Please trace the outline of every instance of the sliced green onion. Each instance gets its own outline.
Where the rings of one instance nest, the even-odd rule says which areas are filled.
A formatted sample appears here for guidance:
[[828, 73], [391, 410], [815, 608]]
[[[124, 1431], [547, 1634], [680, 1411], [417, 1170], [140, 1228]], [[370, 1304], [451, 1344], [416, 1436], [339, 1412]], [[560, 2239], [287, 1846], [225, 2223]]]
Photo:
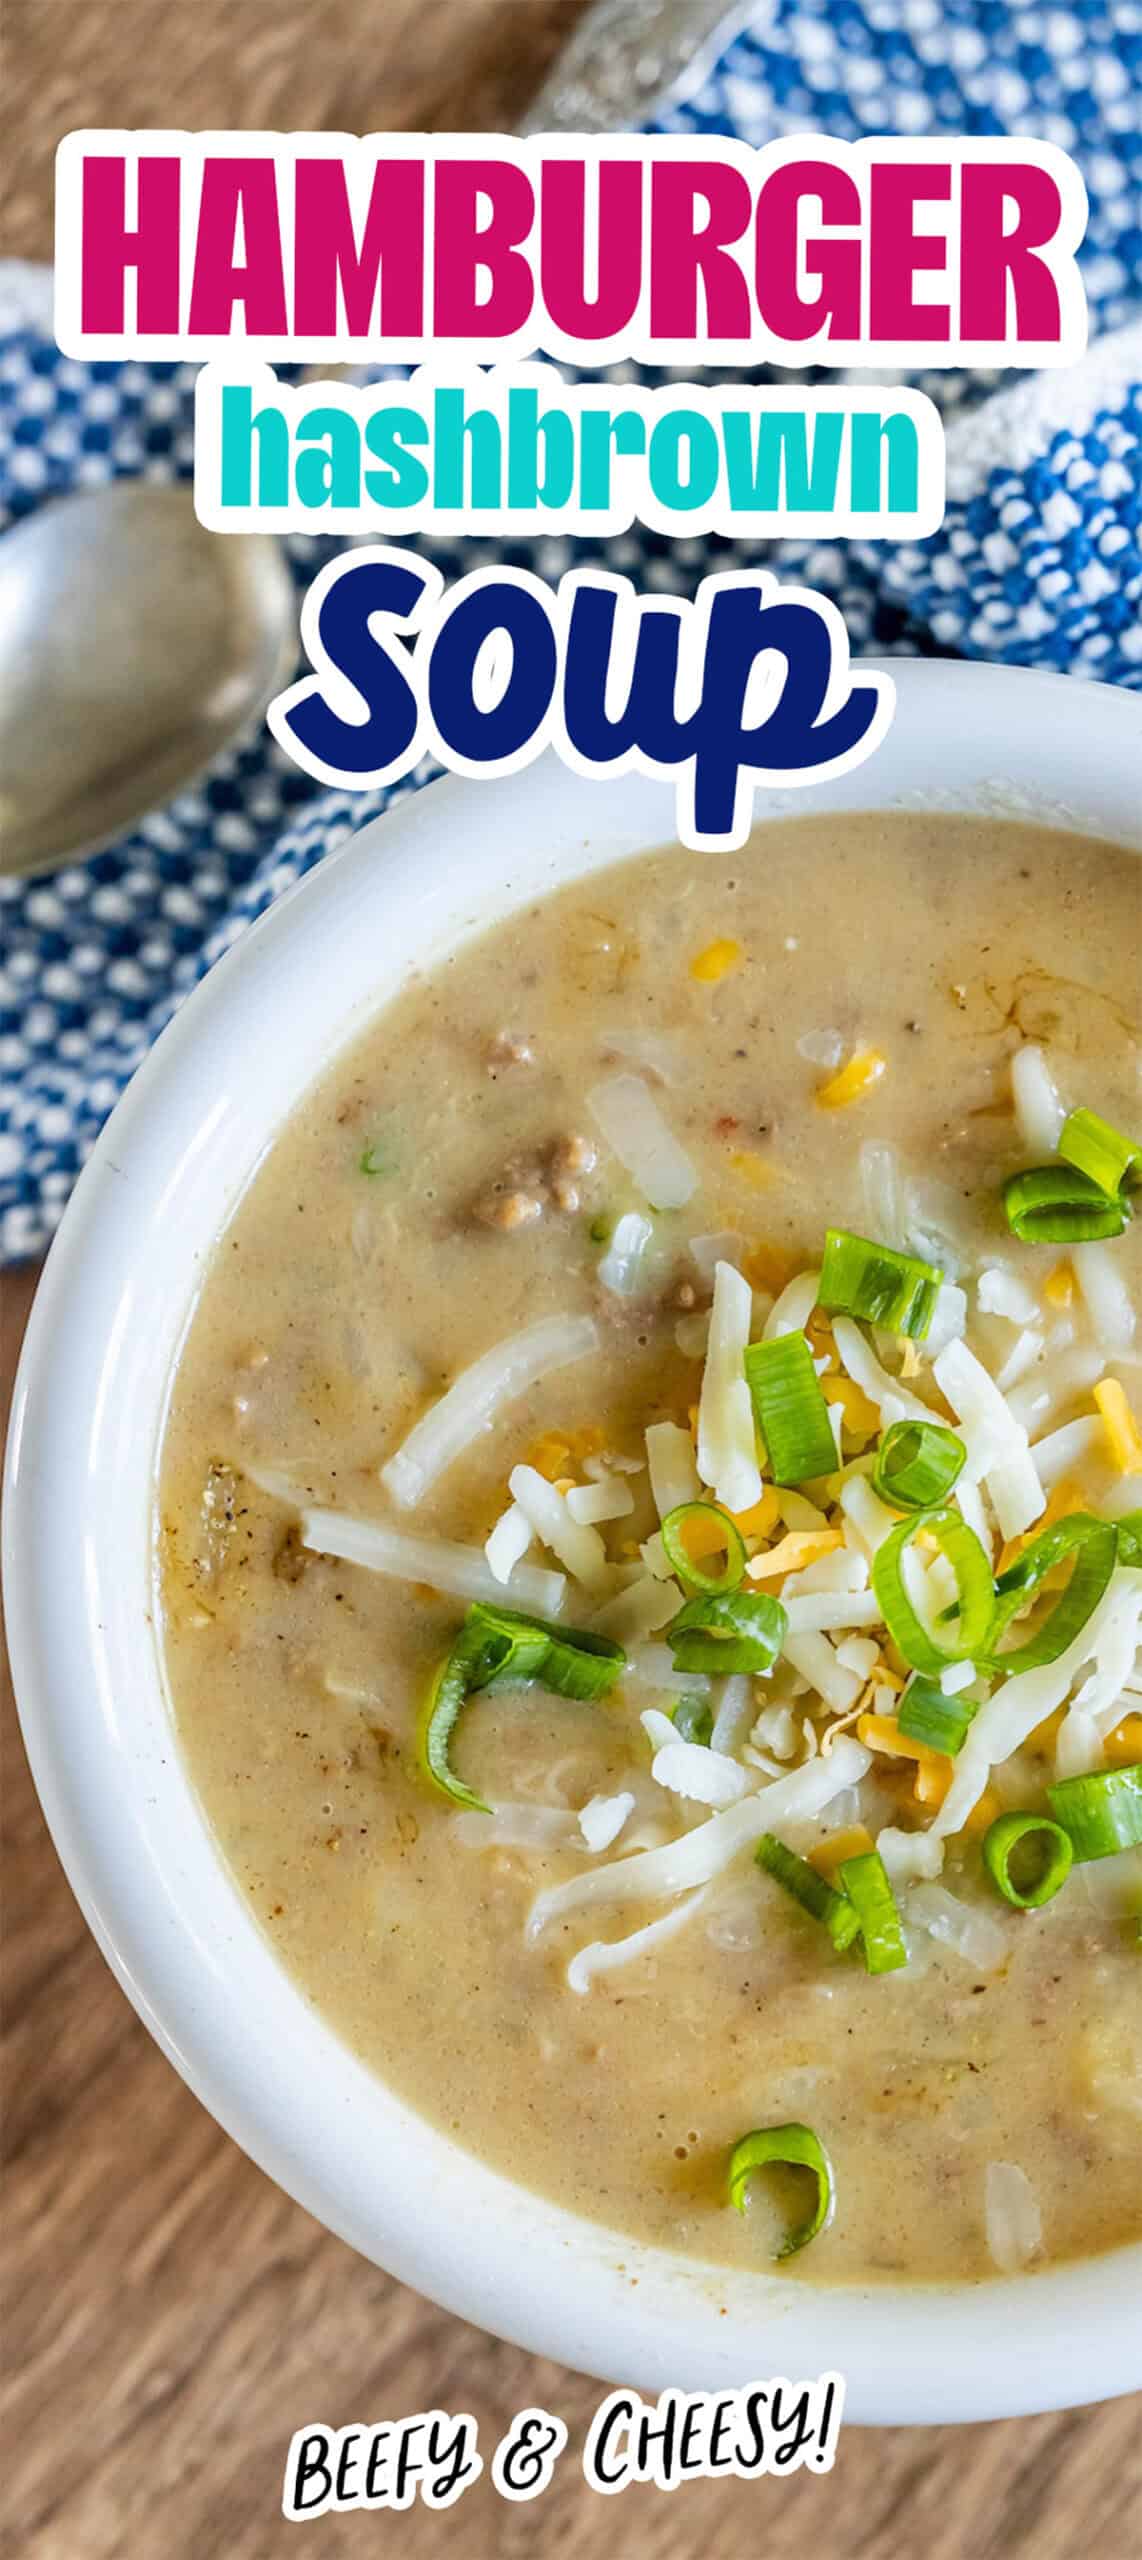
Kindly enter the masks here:
[[1079, 1109], [1070, 1113], [1064, 1123], [1058, 1142], [1059, 1156], [1083, 1173], [1104, 1193], [1113, 1195], [1142, 1181], [1142, 1147], [1089, 1109]]
[[472, 1676], [479, 1668], [482, 1649], [462, 1633], [433, 1680], [420, 1719], [417, 1738], [420, 1764], [427, 1777], [456, 1804], [472, 1810], [490, 1812], [490, 1806], [457, 1776], [450, 1764], [450, 1749], [453, 1732], [471, 1689], [478, 1684]]
[[749, 2184], [755, 2173], [769, 2166], [788, 2167], [807, 2171], [815, 2181], [815, 2203], [810, 2217], [790, 2232], [777, 2251], [778, 2261], [790, 2257], [810, 2242], [831, 2223], [835, 2202], [834, 2180], [831, 2163], [817, 2135], [805, 2125], [789, 2124], [751, 2132], [740, 2139], [731, 2153], [728, 2177], [730, 2203], [741, 2213], [746, 2211]]
[[1075, 1858], [1083, 1862], [1111, 1855], [1142, 1844], [1142, 1763], [1126, 1767], [1058, 1781], [1046, 1790], [1053, 1815], [1070, 1837]]
[[424, 1774], [454, 1802], [474, 1810], [489, 1811], [487, 1804], [461, 1781], [451, 1768], [449, 1755], [453, 1732], [467, 1697], [485, 1689], [524, 1686], [541, 1680], [546, 1688], [563, 1697], [593, 1701], [607, 1693], [625, 1666], [625, 1652], [612, 1640], [585, 1630], [563, 1629], [506, 1609], [478, 1603], [471, 1606], [459, 1635], [432, 1683], [418, 1727], [418, 1754]]
[[1072, 1243], [1118, 1236], [1129, 1221], [1130, 1205], [1120, 1193], [1110, 1197], [1081, 1171], [1069, 1165], [1050, 1165], [1017, 1173], [1005, 1182], [1002, 1195], [1009, 1227], [1021, 1241]]
[[943, 1276], [941, 1268], [843, 1230], [829, 1229], [826, 1238], [818, 1302], [825, 1310], [846, 1313], [918, 1341], [927, 1336]]
[[905, 1419], [891, 1425], [880, 1443], [872, 1476], [873, 1489], [884, 1501], [902, 1508], [920, 1508], [941, 1502], [955, 1484], [967, 1459], [964, 1443], [956, 1433], [944, 1425]]
[[961, 1749], [978, 1708], [960, 1695], [946, 1696], [937, 1684], [917, 1673], [913, 1675], [901, 1697], [897, 1719], [900, 1732], [934, 1750], [955, 1758]]
[[[871, 1570], [874, 1591], [893, 1640], [910, 1667], [936, 1676], [951, 1664], [962, 1659], [978, 1660], [989, 1644], [995, 1607], [991, 1562], [977, 1536], [955, 1508], [945, 1507], [918, 1513], [897, 1524], [877, 1550]], [[922, 1531], [931, 1535], [955, 1573], [958, 1596], [955, 1642], [945, 1649], [921, 1622], [905, 1589], [902, 1567], [903, 1553]]]
[[[1118, 1526], [1085, 1513], [1069, 1514], [1035, 1538], [996, 1583], [995, 1613], [988, 1643], [989, 1666], [1008, 1676], [1055, 1662], [1079, 1634], [1106, 1590], [1119, 1553]], [[1025, 1642], [1003, 1653], [996, 1652], [997, 1643], [1016, 1613], [1026, 1605], [1048, 1572], [1074, 1551], [1076, 1559], [1070, 1580], [1046, 1620]]]
[[682, 1697], [672, 1711], [671, 1719], [681, 1740], [708, 1747], [711, 1739], [713, 1724], [712, 1710], [708, 1702], [690, 1697]]
[[772, 1668], [784, 1639], [788, 1622], [784, 1608], [771, 1595], [739, 1592], [697, 1596], [687, 1601], [665, 1630], [677, 1670], [689, 1673], [762, 1675]]
[[[1017, 1910], [1037, 1909], [1052, 1899], [1066, 1881], [1073, 1863], [1074, 1852], [1070, 1836], [1065, 1828], [1039, 1814], [1010, 1812], [995, 1819], [983, 1837], [982, 1850], [984, 1865], [1003, 1898]], [[1038, 1872], [1030, 1883], [1018, 1884], [1011, 1873], [1012, 1855], [1025, 1843], [1036, 1844]]]
[[380, 1142], [372, 1142], [365, 1147], [358, 1161], [358, 1170], [368, 1178], [376, 1178], [389, 1175], [396, 1170], [395, 1159]]
[[855, 1908], [859, 1924], [866, 1967], [870, 1974], [878, 1974], [905, 1966], [908, 1960], [898, 1909], [880, 1853], [873, 1850], [842, 1862], [837, 1881]]
[[1142, 1510], [1136, 1510], [1119, 1518], [1116, 1524], [1118, 1561], [1125, 1566], [1135, 1567], [1142, 1566]]
[[837, 1950], [844, 1951], [859, 1933], [860, 1923], [855, 1907], [847, 1897], [837, 1892], [810, 1863], [767, 1832], [762, 1835], [755, 1854], [757, 1863], [814, 1918], [824, 1924]]
[[836, 1445], [810, 1347], [803, 1332], [791, 1332], [747, 1347], [744, 1357], [745, 1373], [764, 1440], [774, 1481], [779, 1485], [792, 1485], [833, 1472], [838, 1464]]
[[[702, 1594], [716, 1594], [736, 1590], [744, 1577], [746, 1546], [734, 1521], [714, 1504], [695, 1499], [676, 1506], [666, 1514], [661, 1525], [661, 1538], [669, 1561], [685, 1587]], [[711, 1573], [691, 1553], [687, 1540], [687, 1525], [708, 1533], [714, 1543], [706, 1549], [710, 1556], [724, 1550], [725, 1561], [721, 1570]]]

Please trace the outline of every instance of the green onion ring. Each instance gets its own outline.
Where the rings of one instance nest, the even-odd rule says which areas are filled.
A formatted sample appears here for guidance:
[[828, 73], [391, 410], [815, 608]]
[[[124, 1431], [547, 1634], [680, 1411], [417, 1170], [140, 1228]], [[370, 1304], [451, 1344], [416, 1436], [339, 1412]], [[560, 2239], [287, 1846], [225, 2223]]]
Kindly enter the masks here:
[[859, 1933], [860, 1924], [856, 1909], [847, 1896], [838, 1893], [810, 1863], [768, 1832], [762, 1834], [755, 1853], [757, 1864], [812, 1916], [826, 1927], [835, 1947], [841, 1952], [848, 1948]]
[[942, 1424], [903, 1419], [892, 1424], [880, 1442], [872, 1477], [873, 1489], [883, 1500], [902, 1509], [921, 1508], [942, 1502], [959, 1478], [966, 1459], [965, 1444], [955, 1432]]
[[1082, 1863], [1142, 1845], [1142, 1763], [1058, 1781], [1046, 1790], [1053, 1815], [1070, 1837], [1075, 1858]]
[[827, 1230], [817, 1303], [828, 1312], [843, 1312], [912, 1339], [924, 1339], [929, 1331], [943, 1274], [941, 1268], [844, 1230]]
[[[1070, 1514], [1037, 1536], [996, 1583], [995, 1613], [988, 1643], [987, 1667], [1008, 1676], [1055, 1662], [1081, 1631], [1106, 1591], [1119, 1552], [1118, 1526], [1085, 1513]], [[1013, 1617], [1027, 1603], [1049, 1571], [1074, 1551], [1077, 1558], [1069, 1582], [1047, 1619], [1024, 1643], [1000, 1654], [995, 1648]]]
[[780, 1650], [788, 1624], [787, 1615], [781, 1603], [768, 1594], [739, 1592], [696, 1596], [686, 1602], [664, 1631], [678, 1671], [714, 1675], [742, 1673], [760, 1676], [771, 1670]]
[[[872, 1584], [887, 1627], [901, 1654], [912, 1668], [938, 1676], [948, 1665], [963, 1659], [977, 1660], [988, 1650], [995, 1605], [991, 1563], [975, 1533], [952, 1506], [917, 1513], [898, 1523], [878, 1548], [872, 1564]], [[958, 1590], [958, 1632], [953, 1646], [943, 1648], [920, 1620], [905, 1589], [902, 1571], [902, 1555], [919, 1533], [927, 1531], [934, 1539], [955, 1573]]]
[[[746, 1556], [745, 1544], [733, 1519], [714, 1504], [699, 1499], [675, 1505], [663, 1518], [660, 1532], [667, 1557], [685, 1589], [708, 1595], [735, 1591], [740, 1585], [744, 1575]], [[721, 1574], [710, 1574], [688, 1551], [685, 1538], [686, 1524], [692, 1520], [716, 1527], [725, 1550], [725, 1566]]]
[[962, 1694], [945, 1696], [938, 1684], [917, 1673], [910, 1680], [901, 1697], [897, 1719], [900, 1733], [954, 1759], [961, 1749], [977, 1710], [975, 1705], [966, 1701]]
[[[999, 1816], [989, 1827], [981, 1843], [984, 1866], [1001, 1895], [1014, 1908], [1025, 1911], [1042, 1907], [1062, 1888], [1071, 1870], [1074, 1854], [1071, 1838], [1065, 1828], [1044, 1816], [1032, 1813], [1010, 1812]], [[1031, 1886], [1020, 1889], [1011, 1875], [1011, 1857], [1024, 1840], [1043, 1843], [1041, 1872]]]
[[704, 1700], [688, 1696], [680, 1699], [671, 1712], [671, 1720], [681, 1740], [702, 1746], [710, 1745], [713, 1725], [713, 1714], [710, 1705]]
[[1120, 1192], [1110, 1197], [1077, 1168], [1067, 1165], [1053, 1165], [1025, 1170], [1010, 1177], [1003, 1186], [1003, 1201], [1009, 1227], [1021, 1241], [1068, 1243], [1104, 1239], [1119, 1235], [1130, 1220], [1130, 1205]]
[[837, 1448], [812, 1353], [804, 1333], [795, 1331], [750, 1345], [744, 1354], [744, 1369], [775, 1484], [792, 1485], [833, 1473], [838, 1463]]
[[835, 2207], [834, 2177], [831, 2162], [817, 2135], [805, 2125], [788, 2124], [749, 2132], [736, 2143], [730, 2157], [728, 2175], [729, 2201], [740, 2212], [746, 2212], [749, 2184], [755, 2172], [773, 2165], [806, 2170], [814, 2178], [816, 2190], [815, 2205], [809, 2218], [790, 2232], [775, 2253], [779, 2262], [798, 2252], [830, 2225]]
[[417, 1728], [417, 1756], [424, 1775], [453, 1802], [468, 1809], [489, 1812], [486, 1802], [463, 1783], [450, 1766], [452, 1735], [467, 1698], [483, 1690], [531, 1685], [540, 1679], [547, 1688], [564, 1697], [595, 1701], [611, 1688], [625, 1666], [625, 1652], [611, 1640], [589, 1631], [559, 1627], [506, 1609], [474, 1603], [450, 1651], [432, 1681]]
[[898, 1909], [879, 1851], [873, 1850], [842, 1862], [837, 1881], [857, 1911], [867, 1972], [876, 1975], [905, 1966], [908, 1960]]
[[1070, 1113], [1064, 1123], [1058, 1142], [1058, 1155], [1080, 1171], [1104, 1193], [1112, 1196], [1142, 1181], [1142, 1147], [1092, 1111], [1081, 1108]]
[[1121, 1516], [1116, 1523], [1118, 1562], [1132, 1568], [1142, 1566], [1142, 1509]]

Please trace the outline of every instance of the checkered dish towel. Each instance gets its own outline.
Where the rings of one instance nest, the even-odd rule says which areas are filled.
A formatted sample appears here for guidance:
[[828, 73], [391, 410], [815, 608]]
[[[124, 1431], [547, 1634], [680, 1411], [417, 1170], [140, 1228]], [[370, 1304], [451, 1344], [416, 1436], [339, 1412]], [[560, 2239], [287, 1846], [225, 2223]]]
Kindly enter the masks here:
[[[1007, 384], [961, 372], [922, 378], [948, 417], [949, 507], [941, 533], [908, 546], [666, 540], [638, 529], [606, 544], [607, 561], [656, 589], [690, 592], [708, 568], [763, 557], [836, 599], [857, 650], [960, 653], [1142, 687], [1142, 7], [1137, 0], [1078, 0], [1032, 8], [1009, 0], [770, 0], [733, 24], [657, 110], [654, 128], [674, 133], [733, 132], [752, 144], [815, 129], [837, 137], [1005, 134], [1050, 138], [1077, 158], [1091, 199], [1083, 268], [1095, 337], [1088, 358], [1075, 369]], [[102, 1122], [149, 1046], [191, 986], [266, 904], [393, 795], [328, 793], [302, 775], [262, 732], [222, 754], [195, 786], [94, 860], [29, 883], [0, 881], [0, 1258], [12, 1262], [44, 1247]], [[52, 495], [114, 476], [183, 477], [192, 469], [192, 368], [65, 361], [52, 344], [43, 275], [0, 269], [0, 523], [14, 521]], [[545, 537], [541, 545], [502, 545], [505, 556], [555, 576], [589, 546]], [[301, 536], [287, 544], [301, 589], [333, 546]], [[471, 548], [425, 543], [446, 573], [471, 564]]]

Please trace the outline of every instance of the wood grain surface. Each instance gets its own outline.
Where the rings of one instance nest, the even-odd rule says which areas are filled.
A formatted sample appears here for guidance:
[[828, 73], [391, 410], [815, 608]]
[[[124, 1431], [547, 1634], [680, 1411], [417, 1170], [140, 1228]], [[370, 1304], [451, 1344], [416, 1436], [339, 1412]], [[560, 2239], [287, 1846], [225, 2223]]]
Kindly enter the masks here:
[[[293, 2430], [308, 2421], [378, 2421], [432, 2405], [472, 2410], [486, 2454], [515, 2410], [535, 2402], [564, 2416], [572, 2438], [554, 2485], [538, 2505], [506, 2507], [483, 2479], [449, 2514], [329, 2518], [311, 2531], [322, 2560], [357, 2560], [377, 2549], [412, 2560], [482, 2560], [493, 2552], [552, 2560], [606, 2560], [617, 2544], [637, 2560], [734, 2560], [749, 2550], [772, 2560], [967, 2560], [1135, 2559], [1142, 2546], [1142, 2402], [990, 2427], [846, 2435], [831, 2477], [631, 2490], [615, 2506], [590, 2494], [576, 2460], [598, 2392], [592, 2383], [505, 2346], [437, 2311], [354, 2256], [284, 2197], [225, 2138], [162, 2059], [103, 1964], [64, 1883], [30, 1785], [6, 1683], [3, 1698], [4, 2327], [0, 2552], [25, 2560], [274, 2560], [311, 2544], [279, 2516], [283, 2458]], [[578, 12], [579, 0], [114, 0], [6, 0], [3, 106], [7, 143], [0, 253], [43, 257], [51, 247], [50, 168], [58, 135], [78, 124], [377, 128], [511, 125]], [[34, 1274], [3, 1277], [3, 1385], [9, 1390]]]

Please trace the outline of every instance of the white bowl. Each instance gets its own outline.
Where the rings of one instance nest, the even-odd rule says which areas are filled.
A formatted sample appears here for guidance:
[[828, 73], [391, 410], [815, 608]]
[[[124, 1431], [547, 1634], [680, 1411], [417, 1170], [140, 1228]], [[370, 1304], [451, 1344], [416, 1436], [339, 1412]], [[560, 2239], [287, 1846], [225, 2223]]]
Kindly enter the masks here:
[[[637, 775], [592, 783], [551, 760], [490, 785], [450, 780], [397, 804], [271, 911], [189, 1000], [121, 1101], [78, 1186], [40, 1287], [20, 1372], [10, 1447], [5, 1579], [15, 1680], [32, 1767], [55, 1841], [80, 1903], [123, 1987], [177, 2069], [224, 2126], [283, 2187], [357, 2249], [460, 2315], [579, 2369], [643, 2386], [732, 2387], [771, 2375], [846, 2374], [849, 2417], [868, 2423], [985, 2419], [1107, 2397], [1142, 2385], [1142, 2246], [1023, 2278], [968, 2287], [818, 2288], [759, 2273], [710, 2269], [586, 2224], [492, 2172], [414, 2115], [335, 2038], [279, 1965], [217, 1853], [175, 1745], [154, 1627], [151, 1540], [155, 1463], [172, 1369], [211, 1248], [258, 1160], [303, 1091], [417, 964], [547, 887], [673, 837], [671, 790]], [[901, 805], [1035, 816], [1142, 845], [1142, 700], [1110, 689], [990, 667], [898, 661], [896, 722], [871, 763], [831, 784], [763, 800], [760, 815]]]

